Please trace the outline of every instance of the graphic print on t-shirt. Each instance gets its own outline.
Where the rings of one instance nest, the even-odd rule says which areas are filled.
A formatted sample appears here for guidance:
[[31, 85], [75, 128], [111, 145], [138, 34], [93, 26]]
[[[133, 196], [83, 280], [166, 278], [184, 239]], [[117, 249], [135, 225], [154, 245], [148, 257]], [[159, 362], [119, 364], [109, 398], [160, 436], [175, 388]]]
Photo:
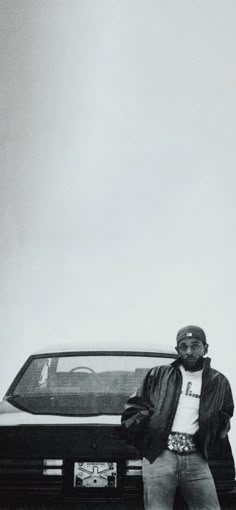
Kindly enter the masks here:
[[[200, 394], [193, 393], [191, 389], [192, 387], [192, 383], [193, 382], [189, 381], [188, 380], [185, 392], [185, 396], [186, 395], [191, 397], [200, 398]], [[182, 389], [181, 392], [182, 393], [183, 393]]]
[[176, 413], [172, 427], [172, 431], [183, 432], [191, 434], [195, 434], [198, 429], [198, 425], [200, 397], [202, 380], [202, 370], [196, 372], [192, 372], [186, 371], [181, 365], [180, 368], [182, 375], [182, 386], [181, 393]]

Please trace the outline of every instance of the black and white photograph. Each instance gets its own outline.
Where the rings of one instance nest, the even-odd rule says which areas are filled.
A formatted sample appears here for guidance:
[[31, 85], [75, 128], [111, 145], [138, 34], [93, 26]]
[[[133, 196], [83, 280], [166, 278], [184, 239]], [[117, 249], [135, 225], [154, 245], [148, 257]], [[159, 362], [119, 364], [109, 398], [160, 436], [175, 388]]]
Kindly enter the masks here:
[[235, 349], [236, 257], [236, 140], [236, 1], [148, 0], [0, 0], [0, 96], [1, 118], [0, 143], [0, 303], [1, 345], [0, 370], [0, 510], [236, 510], [236, 428], [234, 405], [236, 392]]

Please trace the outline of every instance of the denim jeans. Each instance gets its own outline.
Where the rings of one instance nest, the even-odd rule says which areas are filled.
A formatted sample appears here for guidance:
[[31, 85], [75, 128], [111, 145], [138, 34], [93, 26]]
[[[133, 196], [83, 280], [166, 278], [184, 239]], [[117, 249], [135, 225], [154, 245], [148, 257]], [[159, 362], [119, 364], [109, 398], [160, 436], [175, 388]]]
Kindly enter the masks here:
[[180, 486], [184, 501], [188, 504], [189, 510], [220, 510], [220, 506], [218, 500], [213, 478], [208, 465], [199, 452], [186, 455], [180, 455], [165, 449], [152, 464], [144, 457], [143, 462], [144, 505], [146, 510], [172, 510], [175, 496], [176, 488]]

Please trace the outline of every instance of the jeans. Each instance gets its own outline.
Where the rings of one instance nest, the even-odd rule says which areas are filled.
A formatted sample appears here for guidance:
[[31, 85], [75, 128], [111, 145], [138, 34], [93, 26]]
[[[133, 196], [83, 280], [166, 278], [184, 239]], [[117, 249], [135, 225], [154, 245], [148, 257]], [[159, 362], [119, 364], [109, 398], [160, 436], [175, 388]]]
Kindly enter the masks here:
[[182, 495], [190, 510], [220, 510], [220, 506], [218, 500], [213, 478], [208, 465], [200, 453], [192, 453], [188, 455], [180, 455], [165, 449], [152, 464], [144, 457], [143, 462], [144, 505], [146, 510], [172, 510], [175, 496], [176, 488], [180, 486]]

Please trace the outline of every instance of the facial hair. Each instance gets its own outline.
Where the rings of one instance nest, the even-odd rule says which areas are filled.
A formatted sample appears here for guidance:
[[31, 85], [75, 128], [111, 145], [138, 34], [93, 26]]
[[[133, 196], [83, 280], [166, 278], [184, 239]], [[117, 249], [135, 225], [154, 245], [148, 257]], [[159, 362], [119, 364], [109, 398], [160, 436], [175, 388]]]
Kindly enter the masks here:
[[195, 364], [189, 367], [187, 360], [185, 360], [181, 359], [181, 363], [183, 366], [185, 370], [192, 372], [198, 371], [202, 370], [204, 363], [204, 359], [203, 357], [199, 359], [198, 359]]

